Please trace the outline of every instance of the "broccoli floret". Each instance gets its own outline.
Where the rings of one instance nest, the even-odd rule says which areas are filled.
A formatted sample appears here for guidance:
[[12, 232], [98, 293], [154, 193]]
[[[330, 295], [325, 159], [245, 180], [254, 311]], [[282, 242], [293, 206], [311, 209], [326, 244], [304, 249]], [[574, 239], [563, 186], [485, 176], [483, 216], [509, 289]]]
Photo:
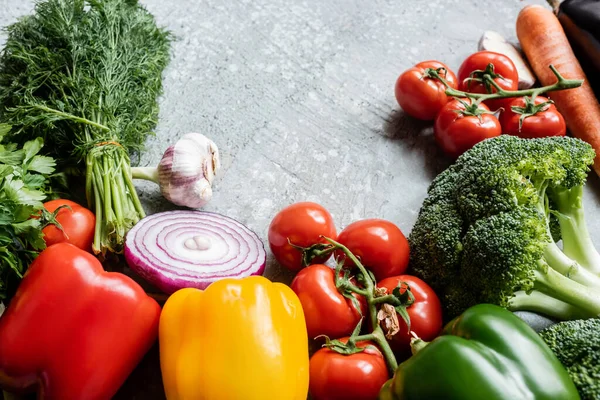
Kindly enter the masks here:
[[[590, 145], [578, 139], [563, 137], [536, 139], [521, 139], [507, 134], [497, 138], [485, 140], [466, 152], [449, 168], [433, 180], [409, 239], [411, 250], [410, 272], [428, 282], [442, 299], [448, 319], [458, 315], [471, 305], [483, 302], [498, 304], [514, 311], [534, 311], [562, 319], [570, 319], [600, 315], [600, 256], [592, 244], [584, 219], [582, 199], [583, 189], [595, 153]], [[562, 238], [563, 249], [556, 243]]]
[[578, 320], [561, 322], [541, 331], [540, 335], [567, 370], [579, 392], [582, 400], [596, 400], [600, 398], [600, 319], [592, 318], [593, 319]]

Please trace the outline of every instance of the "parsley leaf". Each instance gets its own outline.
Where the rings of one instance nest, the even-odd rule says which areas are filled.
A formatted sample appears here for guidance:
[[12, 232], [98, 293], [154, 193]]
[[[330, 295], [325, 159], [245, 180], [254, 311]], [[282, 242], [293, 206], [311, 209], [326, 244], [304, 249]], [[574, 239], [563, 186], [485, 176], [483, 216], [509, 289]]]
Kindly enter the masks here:
[[[42, 211], [44, 201], [48, 198], [51, 192], [51, 182], [54, 172], [55, 161], [47, 156], [38, 155], [43, 146], [41, 137], [34, 140], [24, 143], [23, 148], [19, 149], [13, 144], [0, 144], [0, 300], [7, 300], [11, 297], [24, 273], [37, 254], [45, 248], [42, 230], [42, 220], [31, 217]], [[7, 137], [11, 127], [0, 123], [0, 142]]]

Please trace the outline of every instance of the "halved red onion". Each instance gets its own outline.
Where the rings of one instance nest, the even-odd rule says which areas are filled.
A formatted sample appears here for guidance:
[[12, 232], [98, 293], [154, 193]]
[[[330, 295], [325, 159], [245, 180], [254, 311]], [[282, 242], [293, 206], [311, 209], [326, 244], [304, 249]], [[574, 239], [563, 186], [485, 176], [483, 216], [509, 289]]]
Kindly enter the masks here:
[[266, 263], [266, 252], [262, 242], [255, 233], [236, 220], [216, 213], [190, 210], [168, 211], [147, 216], [137, 223], [127, 234], [124, 253], [128, 264], [132, 270], [164, 292], [170, 294], [182, 288], [195, 288], [204, 289], [214, 281], [225, 278], [241, 278], [253, 275], [263, 275]]

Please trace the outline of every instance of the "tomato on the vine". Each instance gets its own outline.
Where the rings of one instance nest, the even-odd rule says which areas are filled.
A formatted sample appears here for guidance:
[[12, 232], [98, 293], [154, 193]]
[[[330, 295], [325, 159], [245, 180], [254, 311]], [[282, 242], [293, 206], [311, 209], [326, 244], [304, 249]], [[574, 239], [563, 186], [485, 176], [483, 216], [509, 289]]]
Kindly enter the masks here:
[[[296, 276], [290, 285], [302, 304], [309, 338], [312, 339], [320, 335], [325, 335], [331, 338], [337, 338], [350, 335], [362, 317], [367, 315], [365, 298], [353, 293], [359, 307], [357, 308], [352, 300], [342, 295], [336, 287], [335, 272], [332, 268], [321, 264], [315, 264], [302, 269]], [[355, 281], [350, 281], [356, 285]]]
[[[414, 303], [408, 306], [406, 310], [410, 319], [410, 330], [425, 341], [430, 341], [439, 335], [443, 325], [441, 303], [438, 297], [431, 287], [421, 279], [410, 275], [399, 275], [401, 276], [390, 277], [378, 282], [377, 287], [386, 289], [388, 293], [392, 293], [394, 289], [402, 282], [407, 284], [414, 297]], [[406, 357], [410, 356], [410, 342], [412, 337], [405, 322], [398, 313], [399, 331], [389, 341], [392, 348], [399, 356]]]
[[83, 250], [92, 252], [92, 244], [95, 232], [95, 215], [88, 209], [72, 201], [63, 199], [56, 199], [44, 203], [44, 207], [48, 212], [53, 213], [60, 207], [64, 207], [57, 212], [55, 219], [61, 225], [62, 229], [52, 223], [42, 229], [46, 246], [64, 242], [69, 243]]
[[476, 105], [471, 99], [455, 99], [447, 103], [437, 116], [434, 126], [434, 134], [437, 142], [448, 156], [455, 158], [483, 140], [501, 135], [502, 129], [499, 120], [493, 115], [485, 104], [480, 104]]
[[[371, 342], [359, 342], [355, 345], [366, 350], [348, 355], [344, 355], [327, 348], [320, 349], [310, 358], [309, 367], [309, 390], [312, 400], [370, 400], [377, 399], [380, 389], [389, 378], [385, 360], [379, 349]], [[348, 338], [341, 338], [341, 342], [346, 343]]]
[[441, 77], [445, 79], [449, 86], [455, 89], [457, 88], [457, 80], [455, 74], [444, 64], [438, 61], [425, 61], [415, 65], [401, 74], [397, 80], [395, 86], [395, 96], [399, 104], [405, 112], [413, 117], [423, 120], [433, 120], [441, 108], [448, 102], [449, 98], [445, 93], [446, 88], [441, 81], [430, 74], [429, 70], [435, 70]]
[[504, 133], [525, 138], [538, 138], [552, 136], [566, 136], [566, 125], [563, 117], [552, 102], [548, 98], [541, 96], [537, 96], [533, 102], [530, 97], [522, 97], [514, 99], [508, 106], [506, 111], [501, 114], [500, 121]]
[[[344, 245], [358, 258], [364, 266], [372, 271], [377, 280], [404, 273], [408, 267], [409, 259], [409, 244], [401, 230], [396, 225], [389, 221], [381, 219], [366, 219], [352, 223], [342, 230], [338, 237], [338, 242]], [[346, 258], [345, 265], [354, 265], [351, 261]], [[343, 252], [337, 251], [336, 258], [342, 257]]]
[[[461, 65], [458, 72], [459, 89], [471, 93], [494, 93], [497, 91], [495, 87], [483, 79], [483, 74], [488, 74], [498, 86], [504, 90], [511, 91], [518, 90], [518, 70], [510, 58], [505, 55], [499, 53], [488, 51], [479, 51], [466, 58]], [[513, 99], [495, 99], [485, 101], [491, 110], [495, 111], [502, 107], [506, 109], [506, 105]]]
[[[321, 205], [311, 202], [299, 202], [286, 207], [276, 214], [271, 223], [268, 230], [268, 240], [270, 248], [276, 260], [283, 266], [292, 271], [298, 271], [303, 268], [301, 251], [293, 246], [307, 247], [319, 243], [327, 243], [320, 235], [336, 240], [336, 228], [331, 214]], [[330, 256], [313, 259], [313, 263], [324, 263]]]

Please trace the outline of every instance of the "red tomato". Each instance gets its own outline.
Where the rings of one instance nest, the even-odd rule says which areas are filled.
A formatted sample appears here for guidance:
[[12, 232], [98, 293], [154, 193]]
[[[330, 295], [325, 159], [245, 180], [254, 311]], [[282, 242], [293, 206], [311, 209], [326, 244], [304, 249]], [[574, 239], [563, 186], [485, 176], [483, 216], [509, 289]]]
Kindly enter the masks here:
[[[276, 260], [283, 266], [292, 271], [299, 271], [302, 267], [302, 252], [289, 244], [288, 239], [296, 246], [307, 247], [317, 243], [327, 243], [320, 235], [328, 237], [335, 240], [337, 235], [335, 225], [332, 217], [328, 211], [320, 205], [312, 202], [298, 202], [283, 209], [273, 218], [268, 231], [268, 239], [270, 248]], [[312, 260], [315, 264], [324, 262], [330, 257], [323, 257]]]
[[[525, 138], [538, 138], [552, 136], [566, 136], [566, 125], [563, 117], [552, 103], [548, 103], [549, 99], [538, 95], [533, 103], [530, 98], [521, 97], [513, 100], [508, 106], [506, 111], [501, 114], [500, 121], [504, 133]], [[520, 114], [512, 110], [512, 107], [517, 107], [521, 110]], [[520, 128], [520, 120], [523, 115], [525, 115]], [[547, 104], [539, 106], [545, 103]]]
[[[338, 242], [346, 246], [354, 255], [358, 257], [363, 265], [372, 271], [377, 280], [404, 273], [408, 267], [409, 259], [409, 245], [407, 239], [398, 227], [391, 222], [380, 219], [366, 219], [349, 224], [338, 236]], [[342, 257], [344, 253], [337, 251], [336, 257]], [[346, 260], [346, 264], [353, 265], [350, 260]]]
[[[441, 330], [443, 323], [441, 302], [431, 287], [419, 278], [408, 275], [402, 275], [388, 278], [377, 283], [377, 287], [384, 288], [390, 293], [398, 286], [400, 282], [406, 282], [409, 286], [415, 300], [413, 304], [407, 307], [411, 325], [410, 329], [425, 341], [430, 341], [437, 337]], [[389, 341], [392, 348], [400, 357], [407, 358], [410, 354], [410, 342], [412, 337], [409, 332], [406, 324], [399, 314], [400, 331]]]
[[360, 305], [360, 310], [355, 307], [351, 299], [344, 297], [337, 289], [335, 283], [335, 271], [326, 265], [315, 264], [301, 270], [290, 284], [292, 289], [300, 299], [305, 316], [309, 339], [321, 335], [325, 335], [331, 338], [337, 338], [350, 335], [360, 320], [362, 315], [367, 315], [366, 303], [364, 297], [354, 294]]
[[[479, 104], [476, 108], [470, 99], [456, 99], [446, 104], [437, 117], [434, 126], [434, 134], [437, 142], [448, 156], [455, 158], [472, 147], [476, 144], [483, 140], [501, 135], [502, 129], [499, 120], [493, 115], [489, 113], [489, 108], [483, 104]], [[465, 102], [469, 107], [467, 107], [461, 102]]]
[[[349, 355], [343, 355], [327, 348], [320, 349], [311, 357], [309, 365], [309, 390], [312, 400], [376, 400], [382, 386], [389, 378], [385, 359], [379, 350], [370, 342], [357, 342], [357, 347], [364, 348], [371, 345], [362, 352]], [[347, 337], [339, 340], [346, 343]]]
[[[464, 60], [459, 69], [458, 76], [459, 86], [460, 90], [472, 93], [495, 93], [496, 89], [492, 86], [488, 88], [481, 82], [467, 79], [470, 78], [481, 79], [482, 73], [475, 73], [472, 77], [471, 74], [475, 71], [483, 71], [490, 72], [494, 80], [502, 89], [511, 91], [518, 90], [518, 72], [516, 67], [510, 58], [502, 54], [489, 51], [481, 51], [471, 55]], [[511, 99], [486, 100], [486, 104], [494, 111], [502, 107], [506, 109], [506, 106]], [[490, 63], [493, 65], [493, 72], [486, 69]]]
[[71, 244], [83, 250], [91, 252], [95, 229], [95, 215], [88, 209], [72, 201], [63, 199], [59, 199], [49, 201], [44, 204], [45, 209], [51, 213], [61, 206], [67, 206], [71, 209], [65, 207], [60, 209], [56, 217], [57, 222], [62, 226], [62, 232], [57, 226], [50, 224], [42, 230], [45, 242], [48, 247], [54, 244], [66, 242]]
[[457, 80], [455, 74], [443, 63], [436, 61], [426, 61], [417, 64], [400, 75], [395, 84], [395, 95], [399, 104], [405, 112], [413, 117], [423, 120], [433, 120], [441, 108], [447, 103], [449, 99], [445, 92], [446, 88], [439, 80], [425, 75], [426, 69], [430, 68], [435, 70], [444, 69], [439, 71], [440, 76], [446, 80], [450, 87], [457, 89]]

